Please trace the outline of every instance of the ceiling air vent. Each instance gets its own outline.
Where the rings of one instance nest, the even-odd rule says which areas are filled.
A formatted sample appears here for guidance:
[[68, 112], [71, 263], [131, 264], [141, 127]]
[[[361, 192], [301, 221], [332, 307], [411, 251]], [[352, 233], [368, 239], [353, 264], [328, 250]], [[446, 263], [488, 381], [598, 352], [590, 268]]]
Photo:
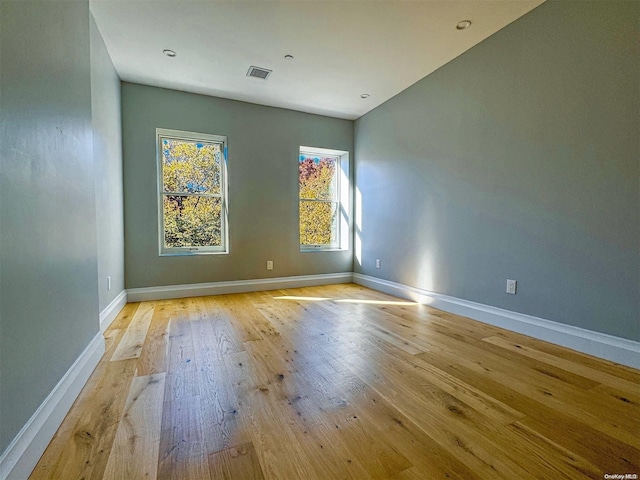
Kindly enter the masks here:
[[252, 77], [264, 80], [266, 80], [269, 75], [270, 75], [272, 71], [267, 69], [261, 68], [262, 67], [251, 66], [248, 71], [247, 74], [248, 77]]

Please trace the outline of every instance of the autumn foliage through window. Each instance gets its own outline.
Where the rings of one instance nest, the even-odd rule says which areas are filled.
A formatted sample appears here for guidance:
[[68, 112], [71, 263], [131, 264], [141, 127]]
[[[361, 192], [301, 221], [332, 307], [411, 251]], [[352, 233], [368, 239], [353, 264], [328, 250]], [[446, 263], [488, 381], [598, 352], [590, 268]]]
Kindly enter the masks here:
[[299, 207], [300, 229], [300, 245], [310, 247], [324, 247], [337, 248], [339, 244], [338, 219], [339, 209], [339, 187], [338, 183], [339, 157], [315, 155], [309, 153], [301, 152], [299, 158]]
[[218, 251], [224, 248], [225, 233], [224, 210], [224, 143], [220, 141], [210, 141], [173, 138], [166, 136], [160, 136], [159, 141], [162, 190], [162, 250], [166, 252], [183, 250], [192, 252], [203, 251]]

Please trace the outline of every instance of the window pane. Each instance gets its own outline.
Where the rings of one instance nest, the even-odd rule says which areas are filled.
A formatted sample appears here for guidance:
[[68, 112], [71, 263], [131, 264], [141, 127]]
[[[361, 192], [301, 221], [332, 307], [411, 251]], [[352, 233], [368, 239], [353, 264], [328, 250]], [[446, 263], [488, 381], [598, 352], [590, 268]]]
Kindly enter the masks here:
[[300, 201], [300, 245], [329, 245], [334, 246], [338, 244], [337, 232], [338, 208], [338, 203], [332, 202], [322, 202]]
[[338, 193], [337, 188], [337, 158], [333, 157], [312, 156], [310, 155], [300, 154], [299, 159], [299, 191], [300, 199], [312, 199], [336, 201]]
[[163, 184], [164, 192], [214, 194], [221, 194], [221, 167], [222, 153], [220, 144], [166, 138], [162, 138]]
[[172, 195], [163, 195], [164, 209], [164, 240], [166, 248], [183, 247], [222, 246], [221, 228], [221, 199], [217, 197], [185, 196]]

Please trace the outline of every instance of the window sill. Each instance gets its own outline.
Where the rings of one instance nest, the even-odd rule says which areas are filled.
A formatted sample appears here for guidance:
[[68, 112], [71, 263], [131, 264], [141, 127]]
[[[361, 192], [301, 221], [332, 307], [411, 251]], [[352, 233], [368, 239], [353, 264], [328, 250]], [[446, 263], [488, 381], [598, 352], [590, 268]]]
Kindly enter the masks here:
[[230, 253], [227, 251], [178, 251], [176, 252], [163, 252], [158, 255], [161, 257], [186, 256], [214, 255], [227, 255]]
[[301, 247], [300, 250], [301, 253], [323, 252], [341, 252], [348, 251], [348, 249], [335, 247], [336, 248], [326, 247], [328, 248], [318, 247], [313, 247], [305, 248]]

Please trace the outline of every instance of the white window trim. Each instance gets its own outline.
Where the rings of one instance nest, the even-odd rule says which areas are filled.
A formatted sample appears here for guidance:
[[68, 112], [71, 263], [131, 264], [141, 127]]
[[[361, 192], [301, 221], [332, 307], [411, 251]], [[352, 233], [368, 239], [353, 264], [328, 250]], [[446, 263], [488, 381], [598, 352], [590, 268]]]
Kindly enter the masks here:
[[[315, 252], [319, 252], [342, 251], [349, 250], [350, 240], [350, 219], [351, 215], [350, 202], [350, 175], [349, 151], [322, 148], [305, 146], [300, 146], [298, 152], [298, 164], [300, 155], [305, 154], [337, 157], [339, 173], [337, 181], [338, 199], [338, 221], [337, 230], [338, 244], [316, 245], [304, 245], [300, 244], [300, 219], [298, 216], [298, 241], [300, 248], [300, 252], [306, 253]], [[299, 211], [300, 198], [298, 190], [297, 198]]]
[[[228, 209], [227, 150], [227, 137], [218, 135], [157, 128], [156, 133], [157, 187], [158, 209], [158, 234], [159, 256], [167, 256], [217, 254], [229, 254]], [[187, 247], [164, 247], [164, 208], [163, 199], [164, 195], [162, 145], [162, 138], [209, 143], [220, 143], [222, 155], [220, 178], [221, 186], [221, 246]]]

